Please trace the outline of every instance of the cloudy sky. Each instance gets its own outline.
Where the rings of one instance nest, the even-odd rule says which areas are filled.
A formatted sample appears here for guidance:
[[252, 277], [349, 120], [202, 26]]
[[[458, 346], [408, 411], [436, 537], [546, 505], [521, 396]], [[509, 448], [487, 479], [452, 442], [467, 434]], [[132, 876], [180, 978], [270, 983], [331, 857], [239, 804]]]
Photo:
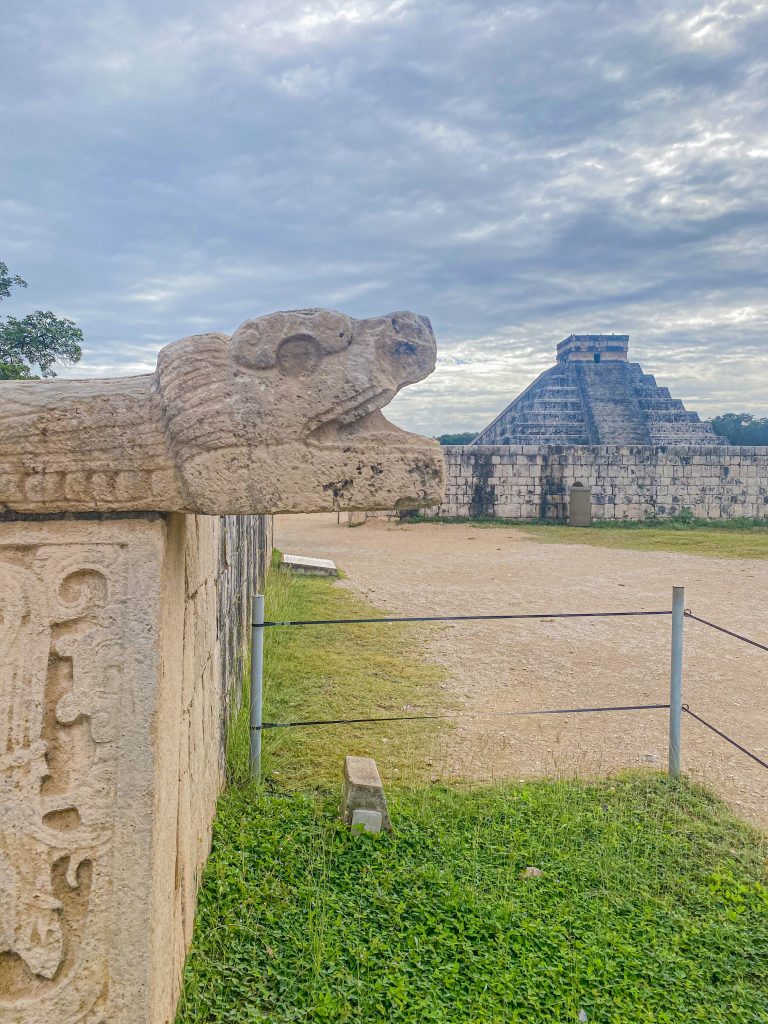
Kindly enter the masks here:
[[768, 2], [732, 0], [542, 0], [507, 3], [490, 0], [66, 0], [6, 0], [1, 23], [0, 258], [31, 284], [3, 313], [46, 307], [77, 320], [85, 331], [85, 358], [70, 376], [114, 375], [150, 370], [161, 344], [208, 329], [231, 331], [245, 318], [279, 309], [327, 305], [360, 317], [406, 308], [429, 315], [438, 338], [441, 362], [432, 378], [395, 399], [390, 418], [426, 433], [480, 428], [552, 361], [556, 343], [572, 331], [630, 333], [632, 356], [702, 415], [737, 408], [768, 415]]

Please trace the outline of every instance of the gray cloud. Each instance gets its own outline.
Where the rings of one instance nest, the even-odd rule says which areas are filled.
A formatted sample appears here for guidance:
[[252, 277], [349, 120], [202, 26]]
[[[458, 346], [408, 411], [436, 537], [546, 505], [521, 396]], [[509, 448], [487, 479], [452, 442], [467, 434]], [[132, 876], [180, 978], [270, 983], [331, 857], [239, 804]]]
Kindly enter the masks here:
[[552, 360], [556, 342], [572, 330], [630, 332], [634, 357], [704, 415], [735, 407], [768, 413], [768, 304], [766, 298], [768, 3], [723, 0], [717, 3], [545, 0], [533, 4], [432, 0], [333, 0], [163, 3], [43, 0], [5, 13], [2, 45], [4, 148], [0, 158], [0, 257], [31, 283], [9, 312], [39, 305], [76, 318], [86, 331], [86, 356], [77, 374], [117, 374], [148, 369], [163, 342], [205, 329], [233, 330], [242, 319], [277, 309], [327, 304], [360, 316], [410, 307], [433, 318], [442, 357], [436, 375], [395, 399], [393, 419], [426, 432], [479, 428]]

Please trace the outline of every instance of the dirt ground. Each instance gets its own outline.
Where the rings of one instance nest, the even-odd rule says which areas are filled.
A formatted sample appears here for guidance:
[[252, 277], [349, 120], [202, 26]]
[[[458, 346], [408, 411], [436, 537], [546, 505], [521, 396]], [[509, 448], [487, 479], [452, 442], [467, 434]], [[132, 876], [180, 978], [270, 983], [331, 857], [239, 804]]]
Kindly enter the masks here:
[[[672, 586], [686, 586], [686, 604], [694, 613], [768, 643], [768, 562], [542, 543], [516, 529], [427, 524], [397, 525], [374, 519], [356, 529], [338, 524], [334, 515], [277, 517], [275, 543], [283, 552], [333, 558], [348, 576], [344, 585], [393, 614], [406, 615], [670, 609]], [[473, 715], [542, 708], [663, 703], [669, 700], [670, 618], [521, 621], [445, 624], [431, 632], [427, 655], [447, 668], [446, 705]], [[668, 712], [637, 712], [461, 721], [449, 734], [435, 764], [438, 775], [483, 780], [561, 775], [594, 775], [629, 768], [666, 766]], [[768, 654], [686, 620], [684, 700], [694, 710], [763, 758], [768, 760]], [[721, 794], [741, 816], [768, 829], [768, 772], [685, 715], [683, 722], [683, 769]]]

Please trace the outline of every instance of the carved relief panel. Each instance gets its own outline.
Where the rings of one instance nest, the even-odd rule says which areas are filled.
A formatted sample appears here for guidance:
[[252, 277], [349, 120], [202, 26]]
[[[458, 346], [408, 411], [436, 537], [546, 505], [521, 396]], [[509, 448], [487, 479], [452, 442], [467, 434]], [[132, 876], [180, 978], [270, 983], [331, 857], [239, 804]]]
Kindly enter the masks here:
[[130, 712], [130, 690], [123, 685], [125, 663], [126, 547], [118, 543], [0, 544], [0, 1020], [5, 1024], [104, 1024], [108, 1021], [114, 845], [121, 723]]

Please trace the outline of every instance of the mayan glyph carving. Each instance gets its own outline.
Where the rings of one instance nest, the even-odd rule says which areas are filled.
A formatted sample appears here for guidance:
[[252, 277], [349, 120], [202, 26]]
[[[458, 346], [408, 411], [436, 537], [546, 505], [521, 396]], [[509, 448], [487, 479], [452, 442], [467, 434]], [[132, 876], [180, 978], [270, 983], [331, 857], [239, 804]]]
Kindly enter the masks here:
[[121, 677], [124, 658], [122, 635], [121, 549], [114, 545], [39, 545], [0, 546], [0, 806], [0, 1020], [9, 1024], [40, 1024], [51, 1019], [64, 1024], [103, 1019], [98, 1010], [109, 984], [106, 958], [116, 778], [115, 740], [120, 721]]
[[220, 514], [324, 511], [332, 509], [413, 508], [440, 502], [444, 473], [437, 443], [397, 429], [380, 412], [402, 387], [425, 378], [435, 365], [435, 341], [428, 319], [407, 312], [362, 321], [320, 309], [273, 314], [243, 323], [232, 337], [215, 333], [181, 339], [161, 350], [155, 374], [114, 380], [9, 382], [0, 383], [0, 509], [29, 512], [157, 510]]

